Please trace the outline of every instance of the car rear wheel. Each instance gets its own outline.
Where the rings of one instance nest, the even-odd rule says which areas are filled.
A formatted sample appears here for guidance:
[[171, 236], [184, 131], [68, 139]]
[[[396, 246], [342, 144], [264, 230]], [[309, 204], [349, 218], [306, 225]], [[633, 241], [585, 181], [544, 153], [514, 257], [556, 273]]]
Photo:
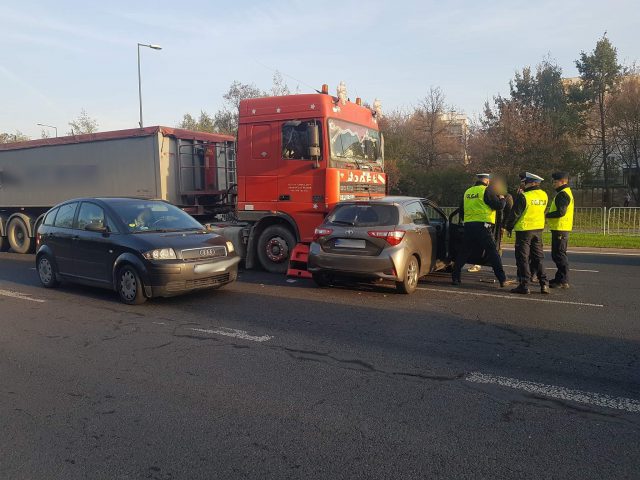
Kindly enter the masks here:
[[419, 263], [416, 256], [412, 255], [405, 265], [402, 281], [396, 282], [396, 288], [399, 293], [410, 294], [416, 290], [419, 278]]
[[117, 288], [120, 299], [122, 302], [130, 305], [138, 305], [144, 303], [147, 299], [144, 294], [144, 290], [143, 285], [137, 272], [132, 266], [127, 265], [119, 269], [117, 277]]
[[21, 218], [15, 217], [8, 223], [7, 233], [7, 237], [10, 247], [15, 253], [24, 254], [28, 253], [31, 251], [33, 243], [33, 239], [29, 237], [27, 226]]
[[42, 284], [45, 288], [54, 288], [59, 285], [59, 281], [57, 275], [57, 271], [51, 258], [48, 255], [44, 254], [38, 258], [37, 265], [37, 270], [40, 280]]
[[258, 244], [258, 258], [263, 268], [267, 271], [273, 273], [286, 273], [291, 253], [296, 243], [295, 237], [287, 227], [280, 225], [273, 225], [266, 228], [259, 237]]

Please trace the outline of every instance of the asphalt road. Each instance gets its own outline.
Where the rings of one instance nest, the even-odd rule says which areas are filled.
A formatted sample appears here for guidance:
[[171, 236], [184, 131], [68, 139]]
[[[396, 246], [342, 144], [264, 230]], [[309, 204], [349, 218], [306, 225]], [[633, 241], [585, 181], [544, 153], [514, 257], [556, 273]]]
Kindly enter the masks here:
[[[640, 256], [573, 254], [573, 289], [543, 296], [536, 292], [528, 297], [512, 296], [491, 282], [488, 273], [464, 274], [462, 287], [451, 287], [446, 276], [430, 276], [413, 296], [401, 296], [384, 287], [352, 286], [319, 290], [306, 280], [293, 281], [260, 272], [243, 272], [239, 282], [218, 291], [151, 301], [140, 307], [122, 306], [111, 292], [69, 285], [51, 291], [40, 288], [31, 257], [0, 253], [0, 479], [233, 479], [237, 478], [312, 479], [516, 478], [637, 479], [640, 473]], [[512, 252], [506, 253], [505, 265], [514, 265]]]

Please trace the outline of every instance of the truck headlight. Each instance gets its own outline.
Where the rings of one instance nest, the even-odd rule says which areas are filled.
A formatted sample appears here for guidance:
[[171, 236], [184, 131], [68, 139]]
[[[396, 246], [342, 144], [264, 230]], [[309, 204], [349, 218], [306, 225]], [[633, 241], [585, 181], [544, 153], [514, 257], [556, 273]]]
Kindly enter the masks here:
[[234, 248], [233, 243], [230, 241], [226, 241], [227, 252], [229, 253], [233, 253], [235, 249]]
[[164, 260], [177, 259], [175, 251], [171, 248], [163, 248], [161, 249], [156, 249], [143, 253], [143, 257], [148, 260]]

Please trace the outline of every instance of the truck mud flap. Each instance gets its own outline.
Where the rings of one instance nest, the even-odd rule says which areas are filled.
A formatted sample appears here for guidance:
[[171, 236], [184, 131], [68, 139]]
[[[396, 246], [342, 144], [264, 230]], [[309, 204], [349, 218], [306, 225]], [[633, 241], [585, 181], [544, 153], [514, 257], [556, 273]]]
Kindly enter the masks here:
[[307, 265], [309, 250], [309, 244], [298, 243], [294, 248], [289, 259], [289, 266], [287, 272], [287, 276], [301, 278], [311, 278], [311, 274], [307, 270]]

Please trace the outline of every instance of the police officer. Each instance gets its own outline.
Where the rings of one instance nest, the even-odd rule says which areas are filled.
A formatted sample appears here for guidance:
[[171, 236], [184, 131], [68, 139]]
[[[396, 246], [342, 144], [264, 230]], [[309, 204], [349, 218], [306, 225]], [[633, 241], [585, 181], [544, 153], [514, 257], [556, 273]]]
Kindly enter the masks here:
[[553, 185], [557, 193], [551, 203], [549, 211], [546, 215], [552, 238], [552, 258], [558, 268], [554, 279], [549, 282], [550, 288], [569, 288], [568, 278], [569, 266], [567, 251], [569, 234], [572, 230], [574, 213], [574, 201], [572, 192], [568, 185], [569, 175], [567, 172], [556, 172], [552, 174]]
[[544, 256], [542, 234], [545, 223], [545, 212], [548, 201], [548, 195], [540, 188], [540, 183], [544, 180], [540, 176], [526, 172], [524, 182], [524, 190], [517, 195], [511, 212], [506, 225], [508, 232], [515, 230], [516, 234], [515, 254], [518, 272], [519, 285], [510, 291], [513, 293], [530, 294], [529, 284], [533, 273], [537, 276], [543, 294], [548, 294], [549, 290], [543, 264]]
[[498, 195], [490, 186], [490, 174], [482, 173], [477, 175], [477, 182], [465, 192], [461, 212], [461, 218], [464, 222], [464, 241], [455, 261], [454, 269], [452, 275], [452, 282], [455, 286], [461, 283], [461, 271], [475, 247], [479, 247], [484, 250], [493, 268], [494, 273], [502, 288], [505, 284], [506, 278], [501, 260], [491, 230], [494, 226], [496, 221], [496, 211], [504, 208], [505, 204], [504, 195]]

